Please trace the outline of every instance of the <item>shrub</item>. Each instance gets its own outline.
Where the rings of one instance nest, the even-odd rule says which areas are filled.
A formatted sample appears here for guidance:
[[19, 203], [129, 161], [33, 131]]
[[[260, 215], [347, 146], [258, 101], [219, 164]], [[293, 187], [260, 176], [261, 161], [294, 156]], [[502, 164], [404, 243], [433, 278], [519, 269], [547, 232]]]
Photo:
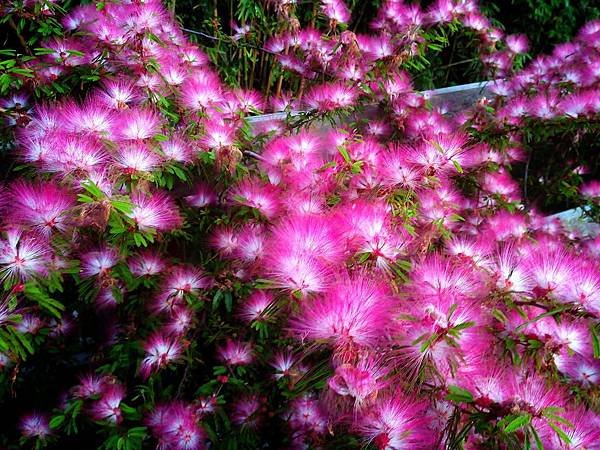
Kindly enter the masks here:
[[[600, 22], [588, 22], [574, 40], [522, 67], [526, 41], [523, 36], [504, 36], [469, 2], [438, 1], [426, 9], [392, 0], [384, 3], [367, 34], [347, 30], [348, 6], [340, 0], [317, 2], [323, 20], [303, 26], [295, 1], [279, 0], [268, 4], [281, 27], [263, 45], [281, 67], [273, 97], [225, 85], [203, 52], [190, 43], [161, 3], [100, 2], [76, 7], [61, 19], [66, 33], [41, 44], [47, 50], [25, 62], [34, 77], [27, 89], [67, 80], [75, 73], [94, 69], [99, 75], [78, 92], [56, 101], [27, 103], [22, 92], [15, 92], [2, 103], [14, 143], [10, 158], [18, 164], [2, 189], [0, 376], [3, 409], [16, 412], [14, 421], [3, 422], [3, 444], [10, 447], [33, 447], [131, 449], [154, 446], [166, 449], [289, 447], [412, 449], [455, 448], [592, 448], [599, 441], [598, 391], [600, 298], [599, 239], [570, 231], [539, 213], [510, 173], [539, 149], [530, 143], [562, 133], [590, 143], [597, 134]], [[446, 33], [460, 31], [472, 37], [487, 73], [501, 79], [492, 86], [496, 94], [453, 116], [415, 90], [409, 71], [418, 71]], [[597, 215], [599, 186], [592, 180], [569, 194]], [[525, 163], [526, 188], [538, 168]], [[279, 115], [250, 119], [262, 111], [284, 111]]]

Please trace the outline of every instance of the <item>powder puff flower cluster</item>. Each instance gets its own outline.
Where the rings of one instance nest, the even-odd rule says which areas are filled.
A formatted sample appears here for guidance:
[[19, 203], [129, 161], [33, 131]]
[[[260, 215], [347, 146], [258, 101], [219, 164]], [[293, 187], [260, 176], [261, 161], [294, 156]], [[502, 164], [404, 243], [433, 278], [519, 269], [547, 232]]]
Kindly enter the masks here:
[[[206, 55], [190, 43], [159, 1], [79, 5], [63, 18], [66, 36], [48, 41], [37, 81], [48, 83], [82, 65], [102, 65], [107, 76], [80, 99], [28, 106], [25, 95], [2, 100], [5, 108], [18, 108], [27, 119], [16, 128], [15, 157], [35, 172], [0, 186], [0, 279], [4, 287], [0, 303], [0, 371], [16, 379], [37, 370], [21, 363], [36, 350], [70, 355], [70, 364], [83, 370], [76, 385], [64, 390], [53, 416], [24, 410], [18, 425], [23, 439], [51, 440], [84, 424], [132, 448], [146, 439], [162, 449], [243, 448], [260, 448], [269, 439], [279, 448], [340, 447], [351, 441], [381, 449], [438, 449], [457, 443], [467, 448], [527, 447], [594, 448], [600, 438], [596, 397], [599, 382], [598, 325], [600, 318], [600, 239], [573, 232], [525, 207], [512, 168], [525, 160], [518, 129], [526, 120], [588, 119], [598, 112], [598, 22], [586, 24], [576, 39], [512, 74], [513, 63], [528, 47], [521, 35], [503, 36], [471, 1], [435, 0], [426, 8], [396, 0], [385, 0], [371, 23], [371, 34], [341, 31], [352, 15], [344, 1], [324, 0], [317, 4], [328, 25], [325, 34], [314, 28], [288, 27], [264, 44], [284, 68], [303, 76], [307, 89], [300, 100], [282, 96], [266, 101], [255, 92], [230, 89], [219, 80]], [[398, 61], [415, 56], [424, 30], [459, 22], [479, 37], [483, 63], [505, 79], [495, 85], [497, 117], [481, 115], [481, 104], [455, 116], [414, 90], [408, 73], [398, 69]], [[303, 108], [306, 114], [250, 130], [244, 118], [265, 109], [268, 103], [278, 109]], [[290, 22], [296, 1], [270, 1], [277, 15]], [[482, 138], [485, 127], [506, 130], [508, 147]], [[580, 196], [598, 201], [597, 181], [581, 186]], [[384, 107], [365, 111], [366, 119], [352, 115], [368, 103]], [[321, 118], [333, 119], [329, 128], [310, 126]]]

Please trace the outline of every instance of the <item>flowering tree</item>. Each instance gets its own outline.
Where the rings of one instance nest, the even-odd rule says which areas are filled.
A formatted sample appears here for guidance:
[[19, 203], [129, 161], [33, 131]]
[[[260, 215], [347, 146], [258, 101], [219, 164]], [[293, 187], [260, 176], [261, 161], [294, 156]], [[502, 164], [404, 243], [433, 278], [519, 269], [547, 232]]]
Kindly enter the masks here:
[[[143, 448], [182, 449], [263, 447], [416, 449], [597, 448], [600, 438], [598, 383], [600, 379], [600, 238], [578, 235], [535, 211], [513, 174], [533, 152], [531, 134], [560, 128], [584, 143], [598, 138], [600, 22], [589, 22], [572, 41], [522, 67], [528, 41], [522, 36], [502, 36], [470, 1], [437, 0], [427, 9], [394, 0], [384, 2], [369, 34], [355, 34], [344, 27], [352, 13], [342, 0], [318, 2], [324, 20], [302, 27], [293, 0], [269, 2], [283, 26], [263, 47], [278, 60], [290, 91], [265, 99], [257, 92], [230, 88], [220, 80], [205, 54], [190, 43], [159, 1], [97, 2], [72, 9], [60, 19], [65, 33], [47, 41], [6, 80], [11, 91], [1, 104], [14, 140], [9, 159], [16, 164], [2, 187], [0, 378], [3, 405], [20, 419], [3, 424], [3, 444], [14, 447]], [[447, 30], [461, 30], [478, 43], [495, 95], [454, 116], [413, 89], [410, 75]], [[53, 101], [34, 101], [50, 86], [75, 80], [86, 89]], [[598, 214], [599, 182], [590, 180], [572, 195]], [[44, 13], [35, 2], [16, 5], [10, 14]], [[268, 110], [288, 113], [253, 122], [249, 117]]]

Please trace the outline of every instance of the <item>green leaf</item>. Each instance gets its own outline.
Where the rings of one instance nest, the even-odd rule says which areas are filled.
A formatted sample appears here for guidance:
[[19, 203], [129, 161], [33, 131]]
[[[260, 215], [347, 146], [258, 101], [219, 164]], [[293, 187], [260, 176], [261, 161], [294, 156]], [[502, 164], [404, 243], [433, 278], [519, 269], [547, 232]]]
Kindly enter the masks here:
[[89, 179], [85, 179], [81, 184], [82, 187], [93, 197], [97, 200], [104, 198], [105, 196], [101, 189], [91, 180]]
[[520, 415], [513, 419], [505, 426], [504, 431], [507, 433], [512, 433], [526, 425], [530, 424], [531, 418], [531, 414], [523, 414], [525, 415]]
[[472, 394], [467, 390], [466, 390], [454, 385], [450, 385], [452, 386], [448, 386], [448, 393], [446, 397], [447, 400], [456, 402], [457, 403], [470, 403], [474, 401]]
[[49, 423], [49, 427], [52, 429], [56, 429], [60, 427], [64, 422], [65, 420], [65, 416], [63, 415], [59, 415], [52, 418]]
[[346, 163], [351, 164], [352, 164], [352, 161], [346, 148], [344, 145], [341, 145], [337, 147], [340, 154], [341, 154]]
[[542, 442], [536, 430], [533, 426], [530, 426], [530, 429], [531, 433], [533, 436], [536, 443], [536, 450], [544, 450], [544, 447]]
[[593, 354], [594, 358], [599, 359], [600, 359], [600, 340], [598, 336], [598, 333], [594, 324], [592, 324], [591, 326], [590, 324], [590, 329], [592, 338], [593, 348]]
[[459, 173], [464, 173], [464, 171], [459, 162], [455, 160], [452, 160], [454, 166]]
[[560, 439], [564, 441], [567, 444], [571, 444], [571, 440], [560, 427], [553, 423], [548, 421], [548, 425], [556, 432]]

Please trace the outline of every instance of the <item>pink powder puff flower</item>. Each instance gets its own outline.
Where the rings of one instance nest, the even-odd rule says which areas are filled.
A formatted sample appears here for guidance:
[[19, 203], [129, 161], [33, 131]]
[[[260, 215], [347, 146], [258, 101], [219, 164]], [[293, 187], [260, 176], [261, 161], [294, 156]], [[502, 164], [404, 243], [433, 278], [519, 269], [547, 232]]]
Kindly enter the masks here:
[[395, 50], [394, 45], [391, 40], [390, 37], [385, 34], [372, 35], [374, 36], [362, 35], [357, 36], [357, 42], [360, 48], [366, 55], [369, 59], [374, 61], [387, 58], [393, 55]]
[[293, 400], [285, 417], [289, 423], [291, 428], [296, 431], [309, 436], [313, 434], [322, 435], [326, 433], [329, 420], [326, 413], [319, 404], [317, 400], [308, 395], [303, 396]]
[[515, 376], [509, 379], [507, 384], [509, 395], [508, 401], [519, 408], [519, 410], [526, 410], [533, 416], [538, 416], [542, 414], [545, 408], [552, 407], [563, 408], [568, 397], [565, 392], [560, 388], [548, 385], [545, 379], [536, 374], [531, 374], [525, 377], [519, 376]]
[[203, 182], [197, 182], [194, 187], [191, 195], [184, 197], [184, 198], [188, 204], [194, 207], [201, 208], [217, 204], [218, 199], [217, 194], [213, 186]]
[[166, 450], [202, 450], [206, 448], [207, 436], [205, 432], [198, 424], [198, 418], [192, 406], [179, 401], [172, 401], [169, 403], [157, 406], [148, 417], [147, 422], [152, 431], [153, 435], [158, 439], [159, 448]]
[[260, 425], [261, 418], [260, 414], [262, 405], [258, 397], [254, 395], [249, 395], [251, 396], [242, 397], [234, 404], [231, 419], [234, 424], [238, 426], [244, 426], [248, 428], [256, 428]]
[[306, 215], [299, 216], [295, 215], [290, 217], [271, 228], [271, 233], [269, 240], [272, 244], [273, 250], [277, 251], [283, 245], [287, 248], [290, 253], [294, 253], [306, 255], [333, 264], [340, 264], [344, 259], [344, 245], [340, 242], [338, 232], [334, 221], [331, 217]]
[[535, 285], [533, 292], [537, 297], [541, 297], [554, 292], [554, 291], [563, 289], [565, 285], [572, 282], [573, 275], [577, 268], [577, 262], [573, 255], [565, 250], [557, 250], [545, 245], [539, 245], [526, 260], [526, 267]]
[[114, 267], [119, 261], [119, 255], [117, 250], [108, 246], [104, 246], [96, 250], [87, 252], [81, 255], [80, 259], [81, 261], [81, 267], [80, 272], [83, 277], [88, 277], [98, 275], [102, 276], [106, 275], [110, 268]]
[[381, 171], [383, 179], [383, 183], [388, 186], [398, 186], [407, 189], [416, 189], [423, 177], [421, 170], [408, 163], [406, 159], [408, 152], [408, 148], [401, 149], [397, 147], [391, 147], [389, 153], [384, 155], [381, 165]]
[[203, 78], [192, 76], [185, 81], [181, 86], [181, 100], [184, 106], [194, 111], [203, 111], [220, 102], [223, 98], [222, 90], [218, 79], [213, 77]]
[[242, 303], [239, 308], [238, 315], [243, 322], [250, 323], [254, 321], [260, 321], [268, 318], [268, 314], [267, 310], [272, 306], [275, 301], [273, 295], [269, 292], [262, 290], [256, 290], [246, 299]]
[[377, 448], [383, 450], [422, 449], [424, 450], [434, 448], [435, 436], [427, 428], [424, 416], [425, 404], [411, 400], [403, 393], [399, 391], [378, 400], [368, 412], [357, 418], [356, 426], [360, 434]]
[[275, 186], [270, 184], [264, 183], [257, 179], [247, 179], [234, 186], [230, 191], [228, 197], [233, 204], [241, 205], [256, 209], [268, 219], [274, 219], [280, 211], [281, 206], [279, 200], [279, 189]]
[[128, 261], [128, 267], [132, 274], [137, 277], [147, 277], [157, 275], [164, 271], [167, 266], [167, 264], [160, 254], [152, 250], [145, 250], [132, 257]]
[[549, 427], [545, 427], [540, 438], [545, 448], [554, 449], [558, 449], [581, 450], [585, 449], [596, 450], [600, 441], [600, 416], [591, 410], [585, 410], [581, 407], [576, 410], [569, 410], [565, 413], [559, 414], [573, 426], [560, 426], [569, 442], [565, 443], [565, 439]]
[[591, 387], [600, 383], [600, 361], [592, 357], [582, 356], [578, 354], [571, 354], [566, 350], [561, 350], [558, 354], [554, 355], [554, 360], [557, 370], [572, 380], [583, 385], [585, 387]]
[[230, 37], [232, 40], [237, 41], [245, 37], [249, 34], [251, 30], [251, 26], [247, 24], [242, 25], [238, 25], [237, 23], [232, 21], [231, 24], [231, 29], [236, 33]]
[[557, 93], [553, 91], [549, 92], [542, 92], [538, 94], [530, 100], [529, 107], [530, 113], [535, 117], [546, 120], [554, 118], [558, 115], [559, 98]]
[[504, 291], [513, 292], [524, 294], [529, 293], [534, 286], [534, 283], [530, 275], [524, 262], [524, 258], [513, 245], [508, 244], [500, 246], [493, 259], [493, 271], [492, 275], [496, 281], [496, 287]]
[[43, 325], [43, 322], [41, 318], [35, 315], [31, 314], [24, 314], [19, 323], [15, 327], [16, 330], [22, 333], [28, 333], [33, 335], [37, 333]]
[[264, 227], [258, 224], [249, 224], [238, 230], [237, 245], [233, 256], [234, 256], [245, 263], [251, 264], [259, 261], [264, 255], [266, 235]]
[[168, 335], [183, 336], [193, 323], [194, 317], [193, 311], [184, 306], [177, 306], [170, 311], [170, 315], [168, 321], [165, 323], [164, 330]]
[[20, 180], [14, 182], [10, 187], [9, 193], [11, 200], [9, 212], [10, 221], [16, 223], [35, 227], [48, 236], [52, 230], [66, 231], [68, 222], [66, 212], [76, 204], [70, 193], [51, 182], [30, 183]]
[[104, 376], [96, 375], [92, 373], [88, 373], [83, 375], [79, 377], [79, 383], [74, 389], [74, 396], [86, 399], [98, 396], [103, 392], [105, 386], [111, 382], [110, 377]]
[[527, 220], [527, 216], [521, 213], [511, 213], [504, 210], [500, 210], [493, 216], [489, 217], [485, 225], [486, 232], [495, 237], [496, 240], [501, 241], [511, 238], [521, 238], [528, 232]]
[[300, 311], [291, 321], [290, 328], [297, 337], [314, 341], [327, 342], [343, 353], [353, 351], [355, 346], [364, 347], [371, 347], [384, 338], [391, 324], [391, 318], [396, 302], [384, 284], [369, 278], [364, 274], [359, 273], [351, 277], [347, 275], [343, 276], [325, 292], [322, 298], [317, 298], [303, 302]]
[[100, 103], [92, 97], [81, 106], [74, 103], [68, 103], [64, 105], [61, 111], [61, 116], [63, 117], [64, 129], [69, 132], [95, 135], [100, 138], [111, 138], [116, 118], [114, 112]]
[[125, 388], [119, 384], [109, 384], [104, 386], [99, 399], [94, 402], [91, 407], [90, 412], [93, 419], [99, 421], [106, 421], [114, 424], [122, 422], [122, 412], [120, 408], [120, 405], [125, 396]]
[[305, 95], [305, 103], [312, 109], [322, 112], [332, 111], [339, 108], [344, 108], [353, 106], [359, 94], [357, 89], [340, 82], [331, 82], [331, 83], [315, 86]]
[[23, 436], [27, 438], [35, 438], [44, 439], [51, 434], [48, 415], [33, 412], [22, 416], [19, 421], [19, 428]]
[[132, 212], [126, 215], [134, 220], [139, 230], [150, 232], [156, 231], [167, 232], [182, 227], [183, 220], [175, 203], [169, 195], [163, 191], [159, 191], [152, 193], [146, 193], [137, 191], [130, 195], [133, 206]]
[[412, 91], [413, 90], [411, 82], [408, 73], [402, 71], [392, 73], [383, 83], [383, 88], [385, 89], [385, 93], [392, 99], [395, 99], [401, 95]]
[[197, 406], [195, 412], [197, 416], [202, 417], [206, 415], [210, 414], [216, 411], [218, 404], [218, 399], [214, 394], [209, 397], [202, 397], [198, 398]]
[[218, 348], [218, 358], [226, 364], [233, 366], [250, 364], [253, 360], [253, 346], [249, 343], [228, 339], [226, 343]]
[[506, 44], [510, 51], [516, 54], [522, 54], [527, 52], [529, 46], [528, 41], [526, 36], [522, 34], [514, 34], [506, 36], [505, 40]]
[[582, 184], [579, 190], [580, 194], [584, 197], [591, 199], [600, 199], [600, 181], [596, 180], [593, 180]]
[[217, 249], [223, 256], [230, 256], [236, 251], [238, 244], [238, 234], [234, 230], [229, 227], [218, 227], [213, 233], [211, 237], [211, 242], [213, 247]]
[[410, 275], [410, 290], [414, 297], [429, 301], [429, 299], [471, 299], [480, 297], [487, 292], [481, 272], [475, 270], [471, 267], [466, 266], [461, 259], [444, 257], [438, 254], [430, 254], [425, 260], [415, 266]]
[[150, 109], [138, 108], [130, 108], [120, 114], [116, 123], [116, 127], [115, 136], [120, 140], [128, 141], [129, 140], [143, 140], [153, 137], [160, 132], [162, 125], [160, 117], [156, 111]]
[[346, 24], [350, 20], [351, 14], [349, 9], [343, 0], [321, 0], [321, 10], [325, 16], [326, 16], [332, 21], [339, 23]]
[[493, 404], [502, 404], [509, 398], [510, 392], [508, 388], [509, 376], [514, 376], [510, 370], [498, 365], [498, 360], [482, 357], [478, 363], [470, 366], [464, 366], [459, 368], [458, 381], [458, 386], [469, 391], [473, 396], [476, 404], [481, 407], [486, 408]]
[[237, 90], [235, 93], [237, 100], [238, 105], [237, 106], [240, 111], [245, 114], [257, 114], [261, 112], [265, 109], [265, 103], [260, 93], [250, 90]]
[[580, 305], [586, 310], [597, 316], [600, 316], [600, 271], [596, 265], [582, 261], [577, 266], [571, 276], [570, 282], [559, 285], [553, 295], [560, 303], [575, 303]]
[[158, 371], [180, 357], [183, 349], [180, 341], [176, 338], [166, 336], [160, 332], [155, 332], [147, 338], [143, 346], [145, 355], [140, 365], [139, 373], [142, 379], [146, 379], [154, 372]]
[[518, 202], [520, 199], [520, 189], [517, 183], [508, 172], [501, 168], [496, 172], [486, 172], [483, 177], [482, 188], [492, 194], [498, 195], [506, 201], [513, 202]]
[[427, 15], [430, 23], [435, 24], [441, 24], [451, 22], [454, 18], [456, 14], [456, 7], [452, 0], [437, 0], [431, 5], [427, 11]]
[[194, 157], [193, 151], [189, 142], [186, 142], [184, 138], [179, 136], [171, 136], [168, 140], [161, 143], [161, 149], [164, 156], [167, 161], [174, 161], [186, 164], [192, 162]]
[[139, 90], [130, 79], [123, 77], [117, 79], [104, 81], [102, 88], [95, 93], [100, 102], [101, 102], [108, 107], [115, 110], [126, 109], [139, 103], [143, 98]]
[[0, 240], [0, 281], [15, 278], [21, 281], [25, 281], [35, 276], [47, 276], [53, 254], [52, 250], [46, 237], [32, 233], [25, 234], [20, 230], [12, 228], [6, 231], [6, 240]]
[[576, 118], [586, 114], [592, 110], [593, 97], [588, 92], [580, 92], [568, 95], [562, 98], [559, 105], [559, 110], [564, 114], [570, 117]]
[[277, 351], [274, 355], [269, 365], [275, 369], [274, 379], [278, 380], [282, 378], [290, 376], [293, 367], [297, 365], [297, 358], [289, 351]]
[[281, 248], [275, 249], [271, 249], [271, 253], [265, 258], [264, 265], [267, 277], [275, 282], [275, 286], [292, 292], [301, 296], [306, 296], [313, 293], [323, 292], [327, 287], [331, 273], [331, 268], [321, 260], [306, 254], [289, 252], [282, 241]]
[[387, 374], [389, 370], [370, 357], [360, 359], [356, 365], [350, 364], [342, 364], [336, 367], [334, 375], [328, 381], [328, 386], [340, 396], [348, 396], [353, 398], [355, 408], [360, 409], [370, 404], [376, 399], [378, 392], [384, 388], [387, 383], [383, 379]]
[[234, 144], [236, 136], [237, 128], [230, 124], [215, 120], [205, 122], [205, 135], [200, 139], [200, 143], [212, 150], [230, 147]]
[[100, 141], [94, 138], [78, 136], [67, 136], [54, 133], [47, 141], [53, 146], [59, 146], [60, 152], [54, 147], [51, 152], [44, 154], [46, 149], [40, 147], [39, 161], [42, 169], [49, 172], [61, 172], [65, 175], [73, 173], [89, 174], [103, 169], [109, 159], [109, 155]]
[[198, 296], [202, 290], [210, 286], [210, 281], [203, 271], [192, 266], [174, 266], [166, 276], [160, 291], [162, 296], [169, 298], [171, 297], [182, 298], [186, 295]]
[[115, 165], [123, 170], [124, 174], [131, 175], [137, 173], [156, 171], [160, 166], [162, 162], [162, 158], [155, 152], [146, 145], [140, 142], [136, 142], [128, 145], [120, 146], [119, 147], [114, 157]]

